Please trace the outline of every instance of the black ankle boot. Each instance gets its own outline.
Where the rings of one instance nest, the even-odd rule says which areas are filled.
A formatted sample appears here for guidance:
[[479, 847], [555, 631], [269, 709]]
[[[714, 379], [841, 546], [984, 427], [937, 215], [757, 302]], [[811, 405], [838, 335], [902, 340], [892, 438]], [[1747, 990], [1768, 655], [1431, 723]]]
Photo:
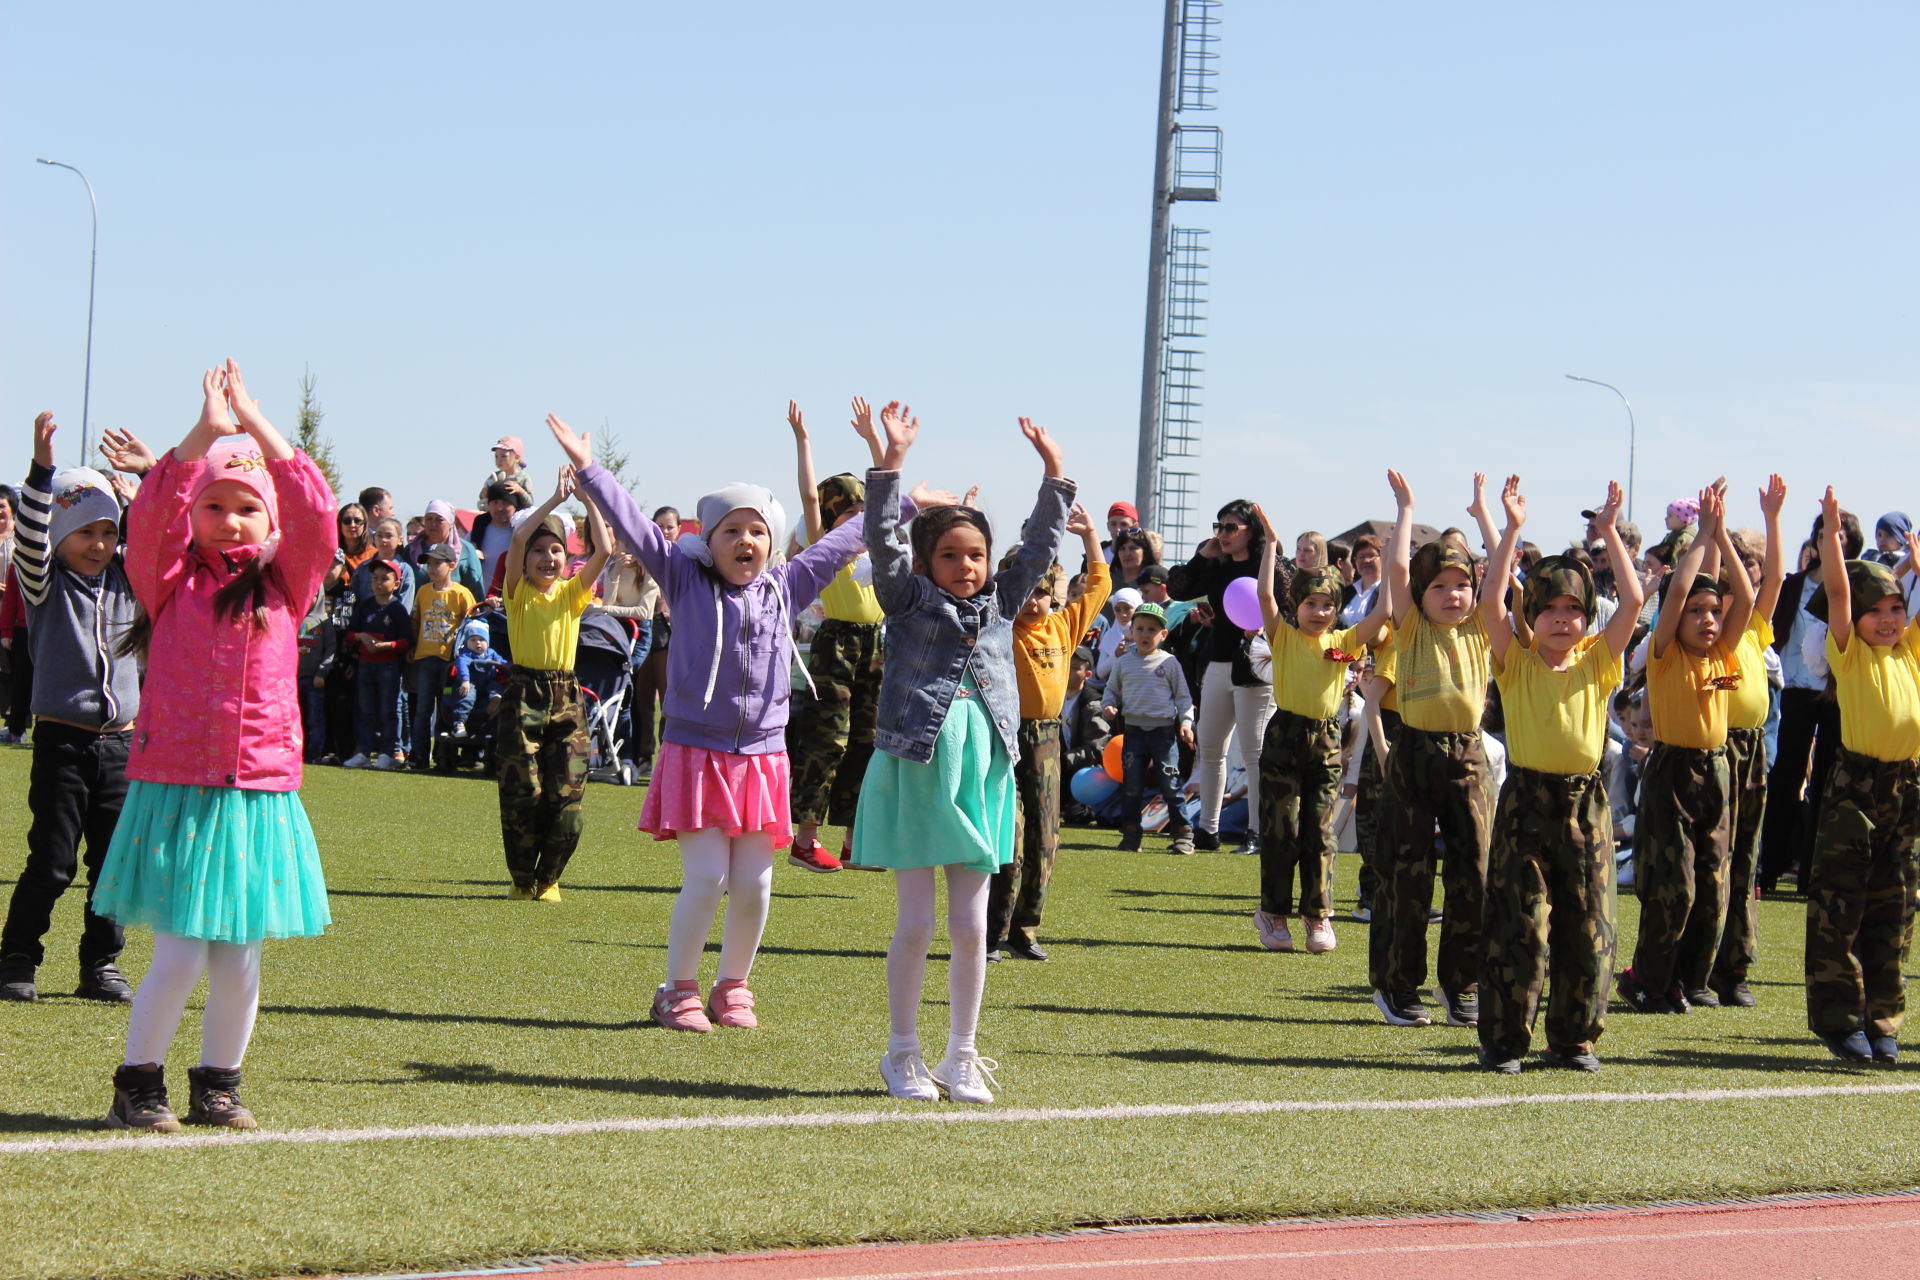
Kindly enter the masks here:
[[259, 1126], [253, 1115], [242, 1103], [239, 1096], [241, 1073], [239, 1069], [222, 1069], [201, 1066], [189, 1069], [190, 1093], [190, 1107], [186, 1117], [187, 1123], [237, 1129], [255, 1129]]
[[130, 1065], [123, 1065], [114, 1072], [115, 1100], [106, 1121], [111, 1128], [171, 1133], [179, 1132], [183, 1126], [168, 1105], [163, 1069], [146, 1070]]

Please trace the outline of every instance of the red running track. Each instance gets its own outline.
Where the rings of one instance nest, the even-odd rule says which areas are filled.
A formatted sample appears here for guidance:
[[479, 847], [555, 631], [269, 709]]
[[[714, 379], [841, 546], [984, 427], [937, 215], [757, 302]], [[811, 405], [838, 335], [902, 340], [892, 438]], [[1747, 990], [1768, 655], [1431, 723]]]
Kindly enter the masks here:
[[1499, 1221], [1441, 1218], [1155, 1228], [921, 1245], [883, 1245], [745, 1255], [555, 1266], [537, 1273], [575, 1280], [637, 1280], [641, 1273], [679, 1280], [954, 1280], [967, 1277], [1024, 1277], [1243, 1280], [1290, 1275], [1326, 1280], [1416, 1276], [1423, 1280], [1553, 1280], [1558, 1277], [1633, 1277], [1637, 1280], [1687, 1280], [1722, 1275], [1753, 1279], [1920, 1276], [1920, 1196], [1696, 1207], [1542, 1213]]

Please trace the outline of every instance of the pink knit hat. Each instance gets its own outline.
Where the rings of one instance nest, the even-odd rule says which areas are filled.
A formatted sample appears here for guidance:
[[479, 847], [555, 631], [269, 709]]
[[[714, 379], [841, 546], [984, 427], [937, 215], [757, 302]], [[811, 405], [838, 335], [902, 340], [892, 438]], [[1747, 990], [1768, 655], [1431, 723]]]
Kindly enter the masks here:
[[221, 436], [208, 451], [205, 469], [196, 486], [190, 502], [196, 503], [206, 488], [217, 481], [228, 480], [238, 482], [253, 492], [266, 507], [273, 530], [279, 530], [278, 502], [274, 483], [259, 445], [248, 434]]

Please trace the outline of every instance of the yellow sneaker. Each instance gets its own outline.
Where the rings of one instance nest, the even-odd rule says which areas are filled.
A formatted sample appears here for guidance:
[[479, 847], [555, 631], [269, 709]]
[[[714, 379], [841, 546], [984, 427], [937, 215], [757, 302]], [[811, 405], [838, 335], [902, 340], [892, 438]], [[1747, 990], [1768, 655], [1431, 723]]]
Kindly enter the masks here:
[[533, 895], [538, 901], [547, 902], [557, 902], [563, 900], [557, 881], [539, 887], [538, 893]]
[[535, 899], [535, 890], [530, 887], [525, 887], [517, 885], [510, 885], [507, 895], [508, 899], [514, 901], [528, 901]]

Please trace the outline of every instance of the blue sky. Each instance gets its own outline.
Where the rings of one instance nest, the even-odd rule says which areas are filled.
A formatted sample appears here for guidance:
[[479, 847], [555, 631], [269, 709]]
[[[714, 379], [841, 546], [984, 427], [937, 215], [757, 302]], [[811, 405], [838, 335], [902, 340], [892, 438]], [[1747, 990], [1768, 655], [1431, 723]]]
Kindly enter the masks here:
[[[103, 206], [92, 418], [170, 444], [194, 418], [198, 371], [231, 353], [276, 421], [290, 429], [301, 369], [312, 367], [348, 485], [386, 484], [412, 512], [432, 497], [469, 498], [501, 433], [525, 436], [543, 479], [559, 459], [539, 422], [546, 411], [621, 435], [645, 501], [685, 504], [729, 478], [793, 489], [787, 397], [809, 409], [822, 473], [864, 461], [842, 412], [850, 394], [911, 399], [927, 431], [909, 471], [956, 489], [978, 480], [1005, 536], [1028, 505], [1037, 469], [1013, 422], [1027, 413], [1054, 429], [1090, 504], [1131, 496], [1159, 34], [1154, 0], [801, 5], [749, 2], [726, 6], [425, 4], [8, 6], [0, 20], [0, 422], [14, 424], [21, 472], [34, 411], [57, 410], [71, 458], [80, 425], [88, 228], [84, 190], [39, 154], [85, 168]], [[1523, 474], [1538, 542], [1559, 543], [1626, 462], [1624, 410], [1609, 392], [1563, 380], [1570, 371], [1618, 383], [1638, 409], [1637, 517], [1651, 529], [1665, 501], [1726, 471], [1748, 522], [1767, 469], [1789, 479], [1789, 535], [1801, 537], [1826, 482], [1863, 515], [1920, 506], [1909, 461], [1920, 401], [1914, 138], [1920, 11], [1908, 5], [1226, 2], [1216, 123], [1226, 130], [1225, 200], [1178, 213], [1213, 232], [1202, 502], [1253, 496], [1291, 531], [1391, 514], [1383, 467], [1407, 470], [1431, 523], [1453, 522], [1476, 469]]]

